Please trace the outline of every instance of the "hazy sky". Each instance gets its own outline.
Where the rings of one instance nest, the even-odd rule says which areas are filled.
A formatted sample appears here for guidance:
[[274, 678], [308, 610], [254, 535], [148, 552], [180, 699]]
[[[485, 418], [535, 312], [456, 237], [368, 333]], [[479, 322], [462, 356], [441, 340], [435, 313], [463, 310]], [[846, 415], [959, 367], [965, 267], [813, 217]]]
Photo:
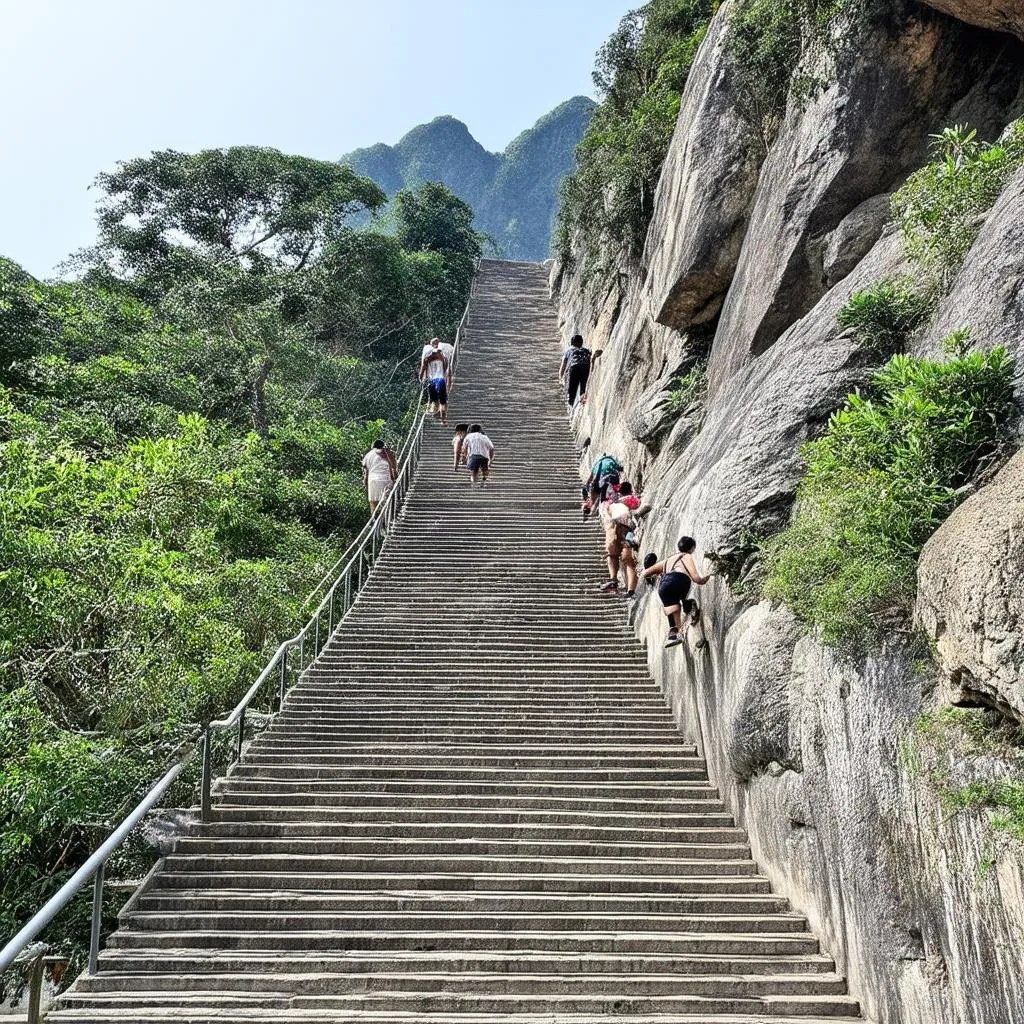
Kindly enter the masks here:
[[629, 0], [0, 0], [0, 251], [37, 275], [46, 277], [65, 256], [93, 239], [94, 176], [119, 161], [167, 147], [185, 151], [251, 142], [329, 160], [376, 141], [395, 142], [407, 129], [443, 113], [459, 117], [488, 149], [498, 150], [559, 102], [579, 93], [592, 95], [590, 76], [595, 52], [633, 2]]

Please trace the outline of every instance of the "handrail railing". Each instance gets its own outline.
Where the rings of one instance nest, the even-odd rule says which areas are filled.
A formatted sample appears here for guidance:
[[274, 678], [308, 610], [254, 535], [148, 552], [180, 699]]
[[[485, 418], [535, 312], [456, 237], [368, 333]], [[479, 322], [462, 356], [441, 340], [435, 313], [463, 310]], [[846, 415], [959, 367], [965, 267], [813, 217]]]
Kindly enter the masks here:
[[[213, 771], [212, 750], [214, 734], [236, 728], [233, 759], [224, 771], [229, 773], [243, 754], [247, 709], [271, 678], [277, 683], [277, 712], [283, 707], [290, 675], [297, 679], [314, 663], [335, 629], [354, 604], [384, 544], [385, 535], [399, 516], [405, 496], [411, 487], [422, 448], [423, 427], [428, 413], [421, 399], [397, 462], [397, 476], [386, 498], [337, 563], [342, 567], [305, 626], [294, 636], [284, 641], [230, 714], [210, 722], [205, 729], [101, 845], [0, 952], [0, 974], [15, 963], [23, 949], [38, 936], [91, 877], [94, 884], [88, 973], [96, 973], [100, 948], [105, 864], [135, 826], [155, 807], [198, 752], [203, 756], [200, 789], [200, 817], [203, 822], [211, 820]], [[477, 259], [470, 284], [470, 295], [455, 335], [455, 360], [456, 366], [480, 267]], [[33, 970], [30, 977], [29, 1023], [37, 1024], [41, 972]]]

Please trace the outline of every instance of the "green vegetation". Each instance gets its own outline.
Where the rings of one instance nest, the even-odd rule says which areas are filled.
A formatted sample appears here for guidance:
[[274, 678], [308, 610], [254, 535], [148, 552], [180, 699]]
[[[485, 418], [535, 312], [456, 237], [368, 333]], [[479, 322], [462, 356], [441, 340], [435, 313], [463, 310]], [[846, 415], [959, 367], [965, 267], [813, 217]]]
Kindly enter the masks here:
[[677, 381], [676, 385], [668, 392], [666, 403], [668, 409], [673, 416], [678, 417], [694, 404], [703, 400], [707, 390], [707, 359], [702, 359]]
[[[379, 207], [384, 193], [347, 168], [248, 146], [193, 154], [158, 153], [102, 175], [98, 243], [78, 258], [76, 280], [44, 284], [0, 258], [0, 929], [10, 934], [60, 884], [162, 768], [170, 752], [212, 715], [230, 708], [274, 647], [298, 625], [300, 602], [367, 518], [359, 461], [376, 435], [402, 431], [416, 393], [414, 367], [423, 335], [452, 333], [463, 310], [478, 244], [469, 208], [438, 184], [399, 194], [393, 237], [346, 227], [349, 213]], [[66, 922], [64, 934], [81, 938], [81, 921]]]
[[853, 294], [837, 315], [839, 325], [852, 331], [860, 344], [883, 357], [898, 351], [911, 333], [927, 318], [930, 306], [927, 298], [920, 295], [909, 281], [902, 279], [885, 279], [869, 288]]
[[802, 449], [807, 464], [790, 527], [764, 544], [766, 568], [765, 596], [785, 601], [799, 617], [817, 630], [823, 642], [855, 653], [881, 642], [899, 622], [905, 621], [915, 590], [916, 559], [925, 541], [956, 505], [960, 489], [1010, 441], [1015, 411], [1013, 391], [1014, 363], [1003, 348], [987, 353], [973, 353], [941, 363], [897, 354], [874, 375], [869, 396], [852, 395], [844, 408], [833, 415], [826, 434]]
[[849, 49], [859, 36], [859, 30], [869, 23], [884, 7], [879, 0], [738, 0], [730, 17], [730, 29], [727, 43], [735, 77], [736, 102], [740, 113], [751, 127], [765, 153], [777, 134], [790, 94], [807, 97], [823, 84], [822, 59], [815, 62], [804, 59], [814, 50], [820, 58], [834, 60], [843, 48]]
[[934, 287], [940, 291], [946, 291], [978, 234], [978, 216], [993, 205], [1011, 177], [1024, 163], [1024, 118], [1010, 125], [996, 144], [979, 143], [975, 132], [962, 125], [953, 126], [933, 137], [931, 162], [911, 176], [893, 196], [891, 203], [893, 219], [902, 229], [906, 251], [928, 274]]
[[[1016, 724], [984, 709], [945, 708], [939, 712], [920, 718], [911, 738], [905, 746], [903, 762], [914, 775], [923, 774], [934, 787], [943, 803], [951, 813], [986, 809], [992, 829], [1024, 843], [1024, 731]], [[972, 761], [979, 761], [988, 778], [967, 779], [973, 770]], [[1004, 774], [992, 778], [992, 767], [1001, 761]]]
[[598, 272], [601, 243], [623, 249], [629, 258], [639, 257], [653, 210], [654, 193], [678, 114], [680, 97], [699, 46], [718, 4], [709, 0], [655, 0], [625, 15], [616, 31], [598, 53], [593, 79], [603, 98], [577, 148], [575, 171], [564, 179], [561, 189], [561, 202], [553, 246], [559, 258], [566, 261], [579, 254], [587, 273]]

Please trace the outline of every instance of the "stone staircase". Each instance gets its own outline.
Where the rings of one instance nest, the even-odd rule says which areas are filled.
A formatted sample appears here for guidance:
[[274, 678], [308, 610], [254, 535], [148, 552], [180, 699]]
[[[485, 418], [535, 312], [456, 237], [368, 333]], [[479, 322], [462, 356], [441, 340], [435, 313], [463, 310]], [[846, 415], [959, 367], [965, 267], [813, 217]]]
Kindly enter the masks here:
[[651, 1024], [831, 1024], [856, 1017], [859, 1008], [803, 918], [771, 891], [693, 748], [681, 742], [617, 598], [596, 593], [603, 571], [596, 531], [579, 520], [575, 455], [555, 382], [559, 353], [544, 271], [539, 265], [484, 261], [453, 397], [452, 420], [480, 420], [498, 448], [492, 482], [475, 491], [451, 468], [451, 432], [431, 422], [416, 483], [371, 581], [316, 665], [291, 692], [283, 710], [217, 791], [215, 823], [196, 827], [183, 839], [108, 941], [96, 976], [82, 976], [48, 1020], [55, 1022], [389, 1022], [582, 1024], [607, 1018]]

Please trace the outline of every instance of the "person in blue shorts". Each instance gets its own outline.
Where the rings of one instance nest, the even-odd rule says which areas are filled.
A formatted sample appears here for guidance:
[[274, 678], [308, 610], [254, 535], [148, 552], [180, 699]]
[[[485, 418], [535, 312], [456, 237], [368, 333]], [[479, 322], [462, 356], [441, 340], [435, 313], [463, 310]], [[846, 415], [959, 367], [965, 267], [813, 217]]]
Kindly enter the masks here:
[[439, 338], [434, 337], [422, 350], [419, 372], [419, 379], [427, 384], [427, 399], [431, 414], [440, 414], [442, 424], [446, 424], [448, 407], [448, 384], [451, 364], [449, 357], [442, 346]]

